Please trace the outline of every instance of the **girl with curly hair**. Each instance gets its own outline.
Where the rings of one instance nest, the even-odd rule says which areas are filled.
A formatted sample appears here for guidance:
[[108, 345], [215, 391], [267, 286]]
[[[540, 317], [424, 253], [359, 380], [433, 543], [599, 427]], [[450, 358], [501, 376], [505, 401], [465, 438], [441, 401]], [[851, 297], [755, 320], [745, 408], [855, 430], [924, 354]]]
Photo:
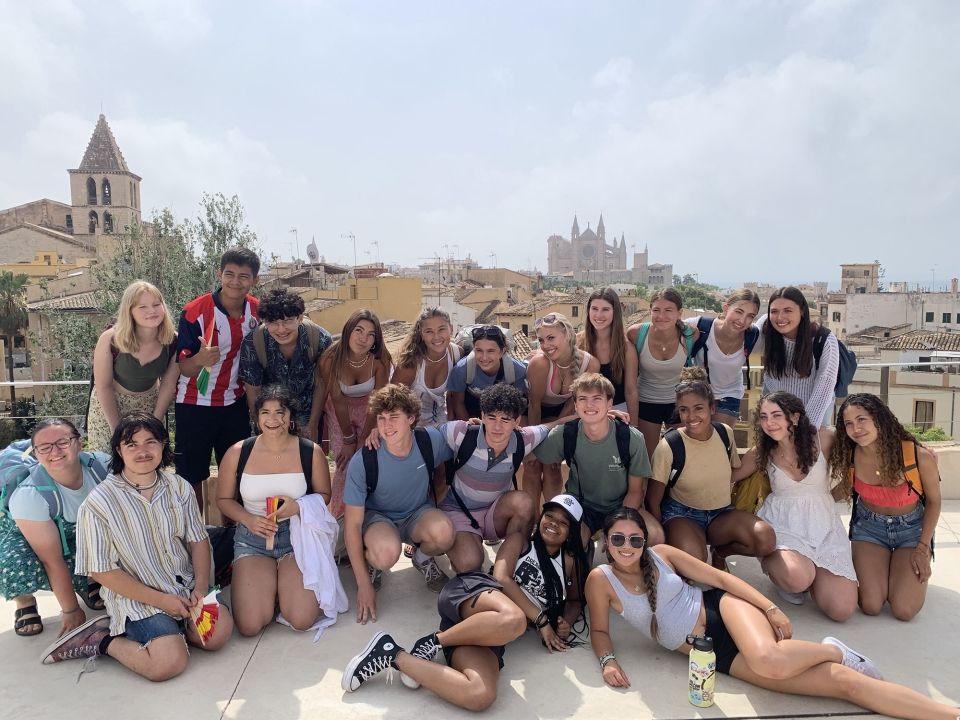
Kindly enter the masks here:
[[906, 621], [912, 619], [923, 606], [931, 570], [935, 530], [941, 510], [940, 479], [935, 454], [915, 440], [877, 395], [851, 394], [840, 407], [836, 441], [831, 454], [831, 463], [834, 480], [838, 483], [836, 497], [854, 500], [850, 528], [854, 563], [860, 583], [859, 604], [864, 613], [877, 616], [888, 601], [895, 618]]
[[827, 460], [834, 442], [834, 430], [827, 428], [815, 429], [805, 413], [803, 403], [794, 394], [778, 391], [764, 396], [759, 403], [755, 421], [756, 446], [747, 452], [740, 468], [734, 470], [733, 481], [742, 480], [758, 469], [765, 469], [772, 487], [757, 515], [772, 526], [777, 534], [776, 550], [761, 559], [761, 565], [784, 599], [793, 604], [802, 604], [808, 590], [822, 612], [834, 621], [846, 621], [857, 607], [857, 578], [848, 541], [831, 492], [830, 474]]

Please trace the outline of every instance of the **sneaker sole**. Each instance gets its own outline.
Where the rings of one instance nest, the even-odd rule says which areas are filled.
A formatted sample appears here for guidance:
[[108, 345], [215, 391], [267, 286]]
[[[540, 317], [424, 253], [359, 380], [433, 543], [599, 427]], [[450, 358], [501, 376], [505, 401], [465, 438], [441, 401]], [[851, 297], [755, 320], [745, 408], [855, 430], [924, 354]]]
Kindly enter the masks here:
[[382, 631], [378, 631], [359, 654], [353, 657], [348, 663], [342, 675], [341, 686], [344, 691], [349, 692], [353, 692], [361, 686], [359, 685], [355, 688], [351, 687], [351, 682], [359, 664], [374, 648], [380, 640], [386, 633]]
[[90, 626], [102, 619], [106, 615], [101, 615], [89, 620], [60, 637], [46, 648], [40, 658], [42, 664], [55, 664], [55, 661], [49, 658], [55, 649], [68, 641], [85, 630]]
[[857, 670], [857, 672], [877, 680], [883, 680], [883, 677], [876, 665], [868, 657], [863, 655], [833, 636], [827, 636], [820, 642], [823, 644], [830, 644], [841, 649], [842, 654], [848, 652], [861, 658], [873, 672], [869, 673]]

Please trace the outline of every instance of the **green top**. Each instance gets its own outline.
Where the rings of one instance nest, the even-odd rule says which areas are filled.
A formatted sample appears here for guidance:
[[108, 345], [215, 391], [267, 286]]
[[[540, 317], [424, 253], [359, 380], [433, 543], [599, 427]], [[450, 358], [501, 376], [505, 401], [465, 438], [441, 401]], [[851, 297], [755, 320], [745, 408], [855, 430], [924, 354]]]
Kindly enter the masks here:
[[[621, 507], [628, 485], [628, 474], [622, 466], [617, 446], [613, 420], [608, 420], [608, 432], [605, 438], [598, 442], [591, 441], [584, 433], [582, 423], [579, 429], [575, 455], [576, 463], [570, 470], [565, 491], [578, 497], [584, 506], [599, 512], [608, 513]], [[636, 428], [630, 427], [630, 476], [650, 477], [651, 467], [642, 434]], [[564, 425], [552, 428], [545, 441], [535, 449], [536, 457], [543, 463], [554, 463], [563, 461], [563, 435]], [[581, 485], [579, 471], [588, 473], [588, 480]]]
[[121, 387], [130, 392], [137, 393], [150, 390], [164, 373], [169, 365], [170, 359], [174, 349], [173, 345], [163, 347], [159, 356], [143, 366], [138, 359], [129, 353], [118, 353], [114, 360], [113, 367], [114, 379]]

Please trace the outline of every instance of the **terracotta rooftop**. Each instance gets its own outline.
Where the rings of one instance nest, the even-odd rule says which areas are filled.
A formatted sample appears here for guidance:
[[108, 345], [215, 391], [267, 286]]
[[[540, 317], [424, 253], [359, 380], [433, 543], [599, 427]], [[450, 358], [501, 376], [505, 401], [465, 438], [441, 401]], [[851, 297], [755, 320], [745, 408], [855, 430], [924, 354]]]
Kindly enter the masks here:
[[847, 336], [847, 342], [885, 340], [902, 335], [905, 330], [911, 326], [910, 322], [894, 326], [871, 326], [862, 330]]
[[625, 317], [624, 320], [624, 325], [626, 329], [637, 323], [649, 321], [651, 313], [649, 309], [644, 309]]
[[78, 170], [85, 172], [122, 172], [129, 173], [130, 171], [121, 152], [104, 115], [101, 113]]
[[40, 310], [51, 309], [95, 312], [99, 310], [95, 298], [95, 291], [88, 291], [65, 296], [46, 299], [26, 304], [28, 310]]
[[921, 330], [914, 330], [889, 340], [880, 346], [880, 350], [925, 350], [960, 351], [960, 332], [941, 332]]
[[346, 301], [340, 299], [320, 298], [305, 303], [305, 313], [307, 313], [324, 310], [344, 303]]

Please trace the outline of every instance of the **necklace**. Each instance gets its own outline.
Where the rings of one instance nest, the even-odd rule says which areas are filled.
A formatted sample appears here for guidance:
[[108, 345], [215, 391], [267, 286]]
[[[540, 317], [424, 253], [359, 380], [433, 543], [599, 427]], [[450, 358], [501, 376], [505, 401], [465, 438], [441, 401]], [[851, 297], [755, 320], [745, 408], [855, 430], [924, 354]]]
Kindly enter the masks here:
[[562, 365], [558, 362], [555, 363], [556, 367], [562, 370], [567, 370], [571, 367], [572, 363], [572, 360], [571, 363], [570, 363], [566, 365]]
[[442, 362], [448, 357], [446, 351], [439, 359], [435, 360], [429, 357], [429, 354], [425, 353], [424, 356], [426, 360], [434, 364]]
[[369, 350], [365, 355], [362, 361], [358, 363], [350, 359], [348, 354], [347, 360], [349, 365], [355, 368], [361, 368], [366, 364], [370, 357]]
[[141, 486], [132, 482], [126, 477], [125, 473], [121, 471], [120, 475], [124, 482], [141, 494], [146, 490], [149, 490], [153, 488], [158, 484], [160, 477], [159, 471], [155, 471], [155, 480], [150, 484]]

